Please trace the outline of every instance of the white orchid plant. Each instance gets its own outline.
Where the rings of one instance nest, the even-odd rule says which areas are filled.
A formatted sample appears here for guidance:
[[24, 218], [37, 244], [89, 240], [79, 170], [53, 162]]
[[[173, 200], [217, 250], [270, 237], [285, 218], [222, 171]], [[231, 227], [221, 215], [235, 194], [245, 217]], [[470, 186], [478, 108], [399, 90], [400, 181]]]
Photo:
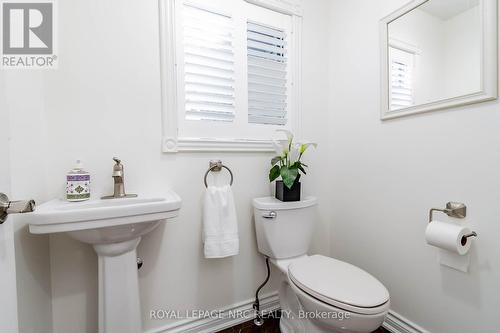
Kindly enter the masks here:
[[273, 143], [277, 152], [278, 156], [274, 157], [271, 162], [271, 168], [269, 174], [270, 183], [280, 177], [287, 188], [291, 189], [293, 185], [300, 177], [300, 173], [306, 174], [305, 170], [308, 166], [301, 161], [301, 159], [305, 151], [311, 146], [317, 147], [317, 144], [312, 142], [294, 143], [294, 135], [290, 131], [284, 130], [277, 130], [277, 132], [282, 132], [286, 134], [287, 139], [285, 140], [273, 139]]

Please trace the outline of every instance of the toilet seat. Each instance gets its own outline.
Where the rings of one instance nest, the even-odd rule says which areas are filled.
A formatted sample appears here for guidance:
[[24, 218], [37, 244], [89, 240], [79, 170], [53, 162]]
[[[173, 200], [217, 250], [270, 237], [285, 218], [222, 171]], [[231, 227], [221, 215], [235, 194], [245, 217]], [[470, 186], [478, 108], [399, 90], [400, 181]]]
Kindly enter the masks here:
[[331, 258], [319, 255], [314, 255], [296, 260], [288, 266], [288, 275], [291, 282], [299, 289], [305, 293], [323, 302], [340, 309], [361, 314], [375, 314], [387, 311], [389, 299], [389, 294], [387, 290], [378, 280], [368, 273], [361, 269], [353, 265]]

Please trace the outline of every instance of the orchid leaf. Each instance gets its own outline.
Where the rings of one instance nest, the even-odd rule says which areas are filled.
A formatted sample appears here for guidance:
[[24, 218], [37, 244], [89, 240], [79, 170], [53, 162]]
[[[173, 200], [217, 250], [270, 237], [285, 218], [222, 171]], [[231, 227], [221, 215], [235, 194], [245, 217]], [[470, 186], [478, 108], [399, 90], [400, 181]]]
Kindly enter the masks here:
[[305, 176], [307, 174], [305, 170], [302, 166], [303, 165], [299, 165], [298, 168]]
[[282, 160], [282, 156], [278, 156], [274, 157], [271, 161], [271, 166], [273, 166], [278, 163], [278, 162]]
[[287, 188], [291, 189], [298, 175], [299, 171], [297, 167], [289, 167], [283, 166], [280, 170], [280, 174], [284, 184]]
[[278, 165], [274, 165], [271, 169], [269, 175], [269, 181], [272, 182], [277, 179], [280, 175], [280, 167]]
[[296, 162], [290, 167], [295, 168], [296, 168], [300, 170], [302, 173], [307, 174], [303, 166], [305, 166], [299, 161]]

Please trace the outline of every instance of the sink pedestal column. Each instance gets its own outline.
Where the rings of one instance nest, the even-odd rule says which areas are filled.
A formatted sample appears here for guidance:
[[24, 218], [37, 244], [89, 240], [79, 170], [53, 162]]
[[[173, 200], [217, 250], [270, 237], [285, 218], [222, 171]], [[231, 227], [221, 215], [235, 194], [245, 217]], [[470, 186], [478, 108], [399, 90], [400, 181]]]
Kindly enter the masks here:
[[107, 244], [99, 244], [93, 246], [98, 255], [99, 309], [99, 333], [142, 333], [142, 324], [138, 283], [137, 262], [136, 248], [142, 238], [139, 237], [126, 242]]

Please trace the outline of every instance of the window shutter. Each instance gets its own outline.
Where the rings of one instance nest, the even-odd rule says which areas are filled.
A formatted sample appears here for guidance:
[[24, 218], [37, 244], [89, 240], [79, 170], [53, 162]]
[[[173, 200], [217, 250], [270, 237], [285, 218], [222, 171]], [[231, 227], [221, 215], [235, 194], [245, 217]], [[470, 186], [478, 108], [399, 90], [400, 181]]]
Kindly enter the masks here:
[[287, 37], [284, 31], [268, 27], [254, 23], [247, 22], [247, 34], [248, 82], [248, 118], [250, 123], [281, 125], [285, 125], [287, 121], [287, 41]]
[[234, 59], [232, 19], [227, 16], [208, 10], [184, 4], [183, 11], [183, 38], [184, 60], [185, 96], [185, 105], [186, 119], [192, 120], [233, 121], [235, 114], [234, 73]]
[[413, 105], [412, 68], [411, 64], [400, 60], [391, 60], [391, 110], [394, 110], [402, 108], [411, 106]]

